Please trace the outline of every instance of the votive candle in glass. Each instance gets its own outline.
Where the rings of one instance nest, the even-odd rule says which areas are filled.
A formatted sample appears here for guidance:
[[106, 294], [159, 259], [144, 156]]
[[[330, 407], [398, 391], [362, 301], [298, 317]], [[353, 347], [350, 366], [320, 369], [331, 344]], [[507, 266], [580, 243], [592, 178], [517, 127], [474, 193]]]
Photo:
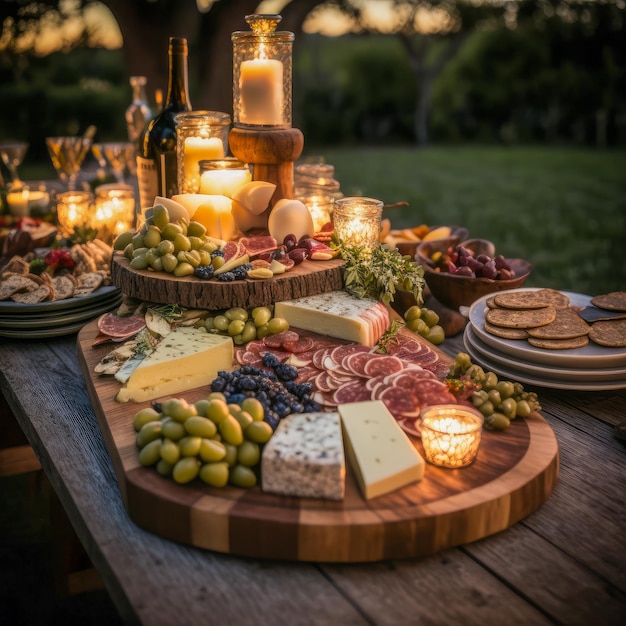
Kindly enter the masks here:
[[199, 164], [201, 160], [223, 159], [227, 153], [228, 145], [228, 134], [230, 127], [231, 119], [229, 114], [214, 111], [197, 110], [179, 113], [175, 116], [177, 149], [177, 173], [178, 193], [198, 193], [200, 179]]
[[232, 198], [234, 193], [240, 188], [252, 180], [252, 175], [249, 166], [238, 159], [234, 157], [227, 157], [222, 159], [201, 161], [199, 165], [200, 171], [200, 178], [199, 193], [203, 194], [218, 195], [222, 195]]
[[44, 190], [32, 190], [26, 186], [21, 189], [16, 191], [10, 191], [6, 197], [8, 207], [11, 214], [16, 217], [27, 217], [31, 215], [32, 209], [38, 209], [40, 215], [49, 211], [50, 199], [50, 195]]
[[373, 248], [379, 245], [379, 241], [383, 202], [376, 199], [365, 197], [346, 197], [335, 200], [332, 215], [332, 219], [335, 233], [345, 244], [368, 248]]
[[84, 227], [91, 227], [92, 219], [92, 210], [94, 199], [93, 193], [85, 191], [67, 191], [56, 195], [56, 202], [57, 218], [61, 235], [68, 238], [77, 228]]
[[308, 209], [313, 220], [314, 232], [317, 233], [321, 231], [322, 227], [331, 221], [330, 213], [332, 206], [332, 197], [319, 193], [307, 193], [305, 194], [296, 194], [296, 199], [300, 200]]
[[135, 200], [133, 186], [117, 183], [98, 186], [95, 190], [95, 211], [92, 222], [92, 227], [98, 231], [98, 238], [107, 243], [112, 243], [118, 235], [129, 230], [133, 227], [135, 218]]
[[274, 30], [282, 19], [280, 15], [267, 15], [260, 14], [246, 16], [246, 20], [252, 32], [237, 31], [232, 33], [233, 51], [233, 120], [236, 127], [262, 127], [291, 128], [292, 102], [292, 49], [295, 36], [292, 32]]
[[459, 405], [451, 404], [447, 405], [434, 405], [423, 409], [420, 414], [421, 435], [425, 458], [431, 464], [448, 468], [460, 468], [469, 465], [475, 460], [479, 447], [484, 419], [480, 412], [472, 408]]

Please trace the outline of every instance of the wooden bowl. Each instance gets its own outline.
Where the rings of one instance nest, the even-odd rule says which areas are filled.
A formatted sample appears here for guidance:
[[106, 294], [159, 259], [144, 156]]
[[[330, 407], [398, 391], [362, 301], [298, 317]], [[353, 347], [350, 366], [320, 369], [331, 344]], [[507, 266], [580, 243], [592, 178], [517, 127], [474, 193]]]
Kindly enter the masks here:
[[[396, 247], [402, 255], [407, 255], [414, 259], [416, 258], [417, 249], [420, 244], [425, 242], [423, 241], [402, 241], [396, 243]], [[430, 242], [447, 240], [457, 243], [468, 237], [469, 232], [467, 228], [458, 226], [451, 226], [450, 236], [444, 239], [431, 239], [426, 241]], [[436, 231], [439, 227], [431, 227], [431, 231]]]
[[[421, 243], [416, 256], [416, 260], [421, 263], [424, 270], [424, 278], [434, 298], [450, 309], [457, 310], [462, 306], [469, 306], [478, 299], [486, 295], [497, 292], [521, 287], [529, 276], [532, 270], [532, 265], [524, 259], [506, 259], [509, 265], [516, 275], [513, 279], [501, 280], [481, 277], [475, 278], [453, 274], [435, 269], [434, 265], [430, 259], [433, 253], [439, 250], [445, 252], [451, 246], [457, 246], [456, 242], [445, 240]], [[465, 247], [493, 256], [494, 249], [488, 245], [488, 240], [470, 240], [462, 243]]]

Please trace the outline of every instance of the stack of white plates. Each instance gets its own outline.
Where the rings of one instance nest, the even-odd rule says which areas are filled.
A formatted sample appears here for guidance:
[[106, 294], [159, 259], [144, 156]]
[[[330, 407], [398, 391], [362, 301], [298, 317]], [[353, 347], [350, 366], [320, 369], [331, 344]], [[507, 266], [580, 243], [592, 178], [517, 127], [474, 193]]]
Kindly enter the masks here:
[[[511, 340], [498, 337], [487, 332], [484, 327], [485, 315], [488, 310], [486, 302], [490, 296], [485, 296], [472, 304], [469, 311], [469, 322], [466, 327], [464, 337], [465, 347], [473, 362], [479, 364], [484, 368], [510, 380], [533, 385], [558, 389], [583, 390], [605, 390], [626, 388], [626, 348], [612, 348], [600, 346], [590, 341], [588, 345], [582, 348], [563, 350], [548, 350], [534, 347], [525, 340]], [[591, 296], [567, 292], [563, 292], [575, 307], [584, 307], [590, 305]]]
[[26, 339], [55, 337], [74, 333], [79, 331], [83, 326], [96, 317], [117, 307], [121, 302], [122, 297], [119, 289], [113, 286], [106, 286], [98, 289], [86, 296], [28, 305], [10, 301], [0, 301], [0, 336]]

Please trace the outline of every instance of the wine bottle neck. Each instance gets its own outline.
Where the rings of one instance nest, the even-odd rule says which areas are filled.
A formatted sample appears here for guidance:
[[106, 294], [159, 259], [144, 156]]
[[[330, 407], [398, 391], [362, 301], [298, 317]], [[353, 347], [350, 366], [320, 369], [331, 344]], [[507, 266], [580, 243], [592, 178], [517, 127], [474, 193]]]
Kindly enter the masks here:
[[175, 38], [171, 37], [168, 52], [168, 81], [167, 94], [164, 107], [171, 107], [177, 110], [190, 110], [191, 107], [188, 90], [188, 51], [187, 40], [183, 38]]

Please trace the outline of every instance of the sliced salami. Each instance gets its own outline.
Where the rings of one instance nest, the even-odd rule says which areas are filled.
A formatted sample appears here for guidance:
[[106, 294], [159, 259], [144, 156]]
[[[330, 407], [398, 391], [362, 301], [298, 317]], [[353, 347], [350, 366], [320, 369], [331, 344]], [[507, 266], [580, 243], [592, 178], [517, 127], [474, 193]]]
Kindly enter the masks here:
[[401, 417], [418, 417], [421, 408], [418, 399], [412, 394], [405, 389], [394, 387], [388, 387], [378, 395], [378, 399], [382, 401], [396, 418]]
[[294, 343], [298, 341], [300, 337], [298, 333], [294, 331], [290, 330], [286, 330], [275, 334], [266, 336], [263, 341], [266, 346], [270, 348], [280, 348], [285, 347], [285, 344], [289, 344]]
[[367, 377], [382, 375], [386, 375], [401, 371], [404, 367], [402, 360], [397, 357], [389, 355], [373, 355], [364, 366], [364, 372]]
[[298, 354], [310, 352], [314, 347], [314, 340], [310, 337], [300, 337], [295, 343], [291, 349], [292, 353]]
[[312, 361], [313, 365], [319, 369], [319, 370], [323, 370], [324, 368], [323, 364], [325, 359], [327, 355], [331, 350], [331, 348], [321, 348], [316, 351], [313, 355]]
[[313, 351], [309, 351], [307, 352], [297, 353], [293, 353], [289, 358], [288, 362], [292, 365], [299, 368], [306, 367], [312, 365], [313, 361]]
[[343, 384], [333, 393], [333, 400], [337, 405], [342, 404], [369, 400], [371, 397], [370, 391], [364, 385], [362, 380], [354, 380]]

